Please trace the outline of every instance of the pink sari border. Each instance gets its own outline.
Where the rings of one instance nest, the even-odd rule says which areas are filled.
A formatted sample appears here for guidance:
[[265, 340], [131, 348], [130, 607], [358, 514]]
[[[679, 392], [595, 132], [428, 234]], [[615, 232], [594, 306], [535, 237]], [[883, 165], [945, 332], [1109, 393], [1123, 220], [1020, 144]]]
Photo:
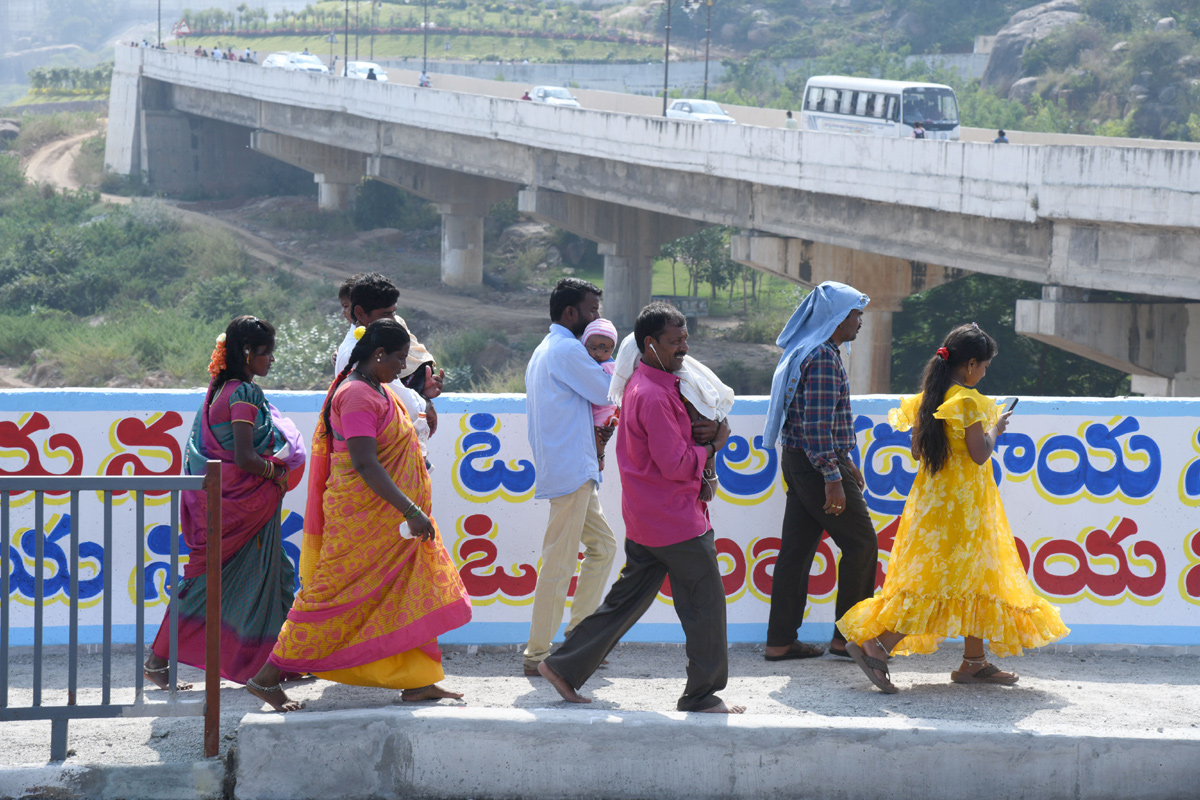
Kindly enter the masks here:
[[285, 671], [298, 672], [318, 672], [352, 668], [375, 662], [409, 650], [420, 649], [440, 662], [440, 650], [435, 657], [425, 646], [442, 633], [460, 627], [470, 621], [472, 611], [468, 603], [454, 602], [428, 614], [405, 629], [389, 633], [372, 640], [340, 649], [325, 659], [281, 659], [272, 652], [269, 661]]

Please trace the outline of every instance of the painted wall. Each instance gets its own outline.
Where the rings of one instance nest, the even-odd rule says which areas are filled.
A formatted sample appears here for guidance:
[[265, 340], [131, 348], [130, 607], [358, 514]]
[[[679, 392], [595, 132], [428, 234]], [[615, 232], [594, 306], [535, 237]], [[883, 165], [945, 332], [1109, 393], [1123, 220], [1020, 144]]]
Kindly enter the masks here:
[[[1001, 440], [991, 466], [1032, 581], [1041, 594], [1059, 606], [1073, 632], [1067, 642], [1200, 645], [1200, 425], [1200, 400], [1081, 400], [1031, 398], [1022, 401], [1010, 430]], [[531, 499], [537, 470], [530, 460], [522, 396], [457, 395], [439, 400], [440, 430], [431, 441], [435, 517], [474, 602], [474, 621], [442, 639], [454, 643], [522, 643], [525, 639], [548, 503]], [[0, 391], [0, 487], [4, 475], [179, 474], [181, 446], [202, 397], [199, 391]], [[776, 453], [759, 447], [766, 399], [742, 398], [731, 416], [734, 437], [718, 463], [720, 494], [711, 509], [727, 596], [730, 641], [763, 641], [784, 496]], [[90, 492], [81, 497], [81, 642], [100, 640], [102, 570], [114, 570], [116, 640], [134, 642], [135, 540], [139, 534], [147, 541], [148, 642], [166, 607], [169, 564], [169, 504], [148, 496], [145, 530], [136, 532], [133, 500], [116, 498], [114, 553], [102, 552], [102, 500]], [[891, 430], [885, 419], [896, 398], [869, 395], [854, 402], [868, 502], [880, 539], [880, 583], [914, 468], [908, 453], [909, 436]], [[13, 646], [32, 643], [33, 504], [29, 494], [12, 498], [11, 592]], [[68, 498], [47, 496], [45, 523], [47, 643], [66, 642]], [[825, 538], [814, 563], [805, 639], [820, 640], [832, 632], [837, 549]], [[682, 641], [682, 632], [665, 595], [627, 636], [627, 641]], [[267, 392], [272, 401], [310, 435], [322, 399], [317, 393]], [[307, 477], [301, 477], [284, 502], [284, 548], [294, 561], [298, 556]], [[600, 495], [616, 533], [623, 536], [618, 472], [607, 470]]]

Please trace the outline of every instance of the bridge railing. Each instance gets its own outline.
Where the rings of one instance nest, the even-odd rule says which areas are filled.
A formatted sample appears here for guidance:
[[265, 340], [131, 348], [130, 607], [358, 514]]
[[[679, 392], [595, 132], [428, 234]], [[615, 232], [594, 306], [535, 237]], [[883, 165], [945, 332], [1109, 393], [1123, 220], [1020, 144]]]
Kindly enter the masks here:
[[[126, 717], [204, 716], [204, 757], [217, 756], [219, 742], [221, 594], [221, 462], [209, 461], [203, 476], [153, 477], [0, 477], [0, 721], [50, 720], [51, 724], [51, 760], [66, 759], [69, 720]], [[178, 582], [179, 554], [180, 490], [202, 490], [207, 492], [206, 653], [205, 657], [206, 685], [203, 701], [188, 701], [177, 698], [178, 606], [170, 603], [168, 683], [168, 702], [146, 703], [144, 696], [146, 542], [145, 527], [145, 500], [147, 492], [170, 492], [170, 588], [173, 595]], [[68, 668], [65, 704], [43, 705], [43, 673], [46, 564], [45, 493], [70, 494], [69, 588]], [[79, 642], [80, 492], [95, 491], [103, 493], [103, 544], [104, 548], [102, 654], [101, 698], [99, 704], [79, 705]], [[133, 703], [112, 703], [113, 587], [113, 494], [125, 492], [136, 493], [135, 569], [136, 603], [136, 647]], [[10, 590], [13, 495], [34, 492], [33, 563], [33, 632], [31, 701], [29, 706], [10, 706]]]

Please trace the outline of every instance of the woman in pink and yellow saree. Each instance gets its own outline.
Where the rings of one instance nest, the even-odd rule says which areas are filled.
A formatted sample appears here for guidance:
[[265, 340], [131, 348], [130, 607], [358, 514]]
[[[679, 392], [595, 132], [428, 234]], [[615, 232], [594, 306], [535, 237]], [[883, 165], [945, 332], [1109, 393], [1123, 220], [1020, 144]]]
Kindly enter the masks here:
[[384, 318], [363, 331], [346, 370], [334, 379], [313, 442], [308, 503], [300, 566], [301, 586], [267, 665], [248, 685], [250, 691], [282, 712], [301, 707], [288, 699], [277, 683], [280, 673], [301, 672], [342, 683], [402, 690], [402, 698], [409, 701], [462, 697], [436, 685], [444, 676], [436, 637], [471, 620], [470, 600], [430, 514], [432, 487], [413, 425], [400, 402], [387, 386], [404, 367], [409, 335], [396, 321]]

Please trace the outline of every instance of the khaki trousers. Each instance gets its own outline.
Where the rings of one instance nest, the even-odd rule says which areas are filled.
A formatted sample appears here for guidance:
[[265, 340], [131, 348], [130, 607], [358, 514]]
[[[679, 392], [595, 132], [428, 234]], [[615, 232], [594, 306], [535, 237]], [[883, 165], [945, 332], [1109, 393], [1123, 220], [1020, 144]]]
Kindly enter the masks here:
[[[579, 576], [572, 603], [568, 634], [585, 618], [594, 612], [600, 604], [616, 553], [616, 541], [602, 510], [595, 481], [589, 480], [575, 491], [551, 500], [549, 520], [543, 543], [542, 560], [535, 589], [529, 640], [524, 653], [524, 666], [532, 669], [549, 654], [552, 640], [560, 625], [571, 580], [579, 565]], [[582, 543], [585, 558], [579, 564], [578, 555]]]

